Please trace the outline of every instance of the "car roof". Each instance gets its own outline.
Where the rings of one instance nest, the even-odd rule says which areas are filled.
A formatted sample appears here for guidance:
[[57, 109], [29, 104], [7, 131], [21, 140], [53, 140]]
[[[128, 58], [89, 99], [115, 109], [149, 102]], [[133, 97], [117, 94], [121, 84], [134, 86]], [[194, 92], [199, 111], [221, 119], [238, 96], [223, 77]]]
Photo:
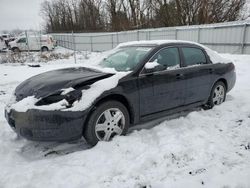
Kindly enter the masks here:
[[182, 40], [146, 40], [142, 41], [135, 41], [122, 43], [118, 45], [118, 49], [120, 47], [139, 46], [152, 46], [152, 47], [161, 45], [170, 44], [186, 44], [200, 46], [199, 44], [194, 42]]

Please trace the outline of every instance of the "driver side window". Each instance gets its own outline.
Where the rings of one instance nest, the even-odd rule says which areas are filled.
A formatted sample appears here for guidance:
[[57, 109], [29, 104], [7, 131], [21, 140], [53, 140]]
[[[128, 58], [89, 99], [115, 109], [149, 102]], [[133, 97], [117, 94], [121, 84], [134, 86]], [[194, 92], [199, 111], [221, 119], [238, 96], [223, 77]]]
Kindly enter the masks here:
[[153, 57], [150, 61], [150, 62], [155, 63], [157, 63], [157, 66], [155, 67], [156, 71], [176, 69], [180, 67], [180, 60], [178, 48], [171, 47], [169, 48], [165, 48], [161, 50], [156, 54]]
[[21, 38], [16, 42], [19, 43], [26, 43], [26, 38]]

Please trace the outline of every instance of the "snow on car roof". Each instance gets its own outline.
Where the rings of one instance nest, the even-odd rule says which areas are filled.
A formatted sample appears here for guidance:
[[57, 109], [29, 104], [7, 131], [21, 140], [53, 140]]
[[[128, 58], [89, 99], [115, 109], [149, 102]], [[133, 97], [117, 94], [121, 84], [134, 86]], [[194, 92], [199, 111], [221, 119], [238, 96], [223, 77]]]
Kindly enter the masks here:
[[130, 46], [145, 45], [151, 45], [153, 46], [165, 44], [177, 43], [181, 43], [194, 44], [199, 45], [199, 44], [194, 42], [182, 40], [143, 40], [141, 41], [134, 41], [122, 43], [117, 46], [119, 47]]

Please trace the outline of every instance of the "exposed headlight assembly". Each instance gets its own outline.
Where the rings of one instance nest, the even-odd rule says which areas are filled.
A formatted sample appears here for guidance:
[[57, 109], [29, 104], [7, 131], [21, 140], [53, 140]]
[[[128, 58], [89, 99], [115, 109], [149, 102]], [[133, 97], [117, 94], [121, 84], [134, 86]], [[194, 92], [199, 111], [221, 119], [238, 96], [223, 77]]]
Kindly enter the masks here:
[[62, 94], [63, 92], [64, 91], [60, 91], [53, 94], [45, 97], [40, 100], [36, 103], [36, 106], [50, 105], [51, 104], [56, 103], [60, 101], [65, 99], [68, 103], [69, 105], [66, 107], [71, 107], [73, 103], [81, 98], [82, 94], [81, 90], [74, 90], [66, 94]]

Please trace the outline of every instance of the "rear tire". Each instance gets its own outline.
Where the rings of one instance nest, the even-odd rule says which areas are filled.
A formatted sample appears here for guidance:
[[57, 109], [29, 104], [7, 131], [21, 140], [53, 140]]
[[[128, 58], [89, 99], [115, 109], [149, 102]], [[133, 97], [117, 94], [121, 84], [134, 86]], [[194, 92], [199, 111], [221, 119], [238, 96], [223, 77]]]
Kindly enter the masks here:
[[215, 83], [211, 91], [211, 93], [209, 99], [207, 103], [203, 108], [206, 109], [212, 109], [215, 105], [219, 105], [225, 101], [226, 97], [226, 88], [225, 84], [221, 81], [219, 81]]
[[41, 48], [42, 53], [43, 52], [45, 52], [49, 51], [48, 47], [45, 47], [45, 46]]
[[128, 111], [126, 107], [121, 103], [117, 101], [108, 101], [100, 104], [97, 107], [92, 113], [86, 125], [83, 135], [87, 142], [89, 144], [93, 146], [97, 144], [100, 141], [108, 141], [112, 140], [113, 137], [117, 135], [125, 135], [127, 132], [129, 125], [130, 119]]

